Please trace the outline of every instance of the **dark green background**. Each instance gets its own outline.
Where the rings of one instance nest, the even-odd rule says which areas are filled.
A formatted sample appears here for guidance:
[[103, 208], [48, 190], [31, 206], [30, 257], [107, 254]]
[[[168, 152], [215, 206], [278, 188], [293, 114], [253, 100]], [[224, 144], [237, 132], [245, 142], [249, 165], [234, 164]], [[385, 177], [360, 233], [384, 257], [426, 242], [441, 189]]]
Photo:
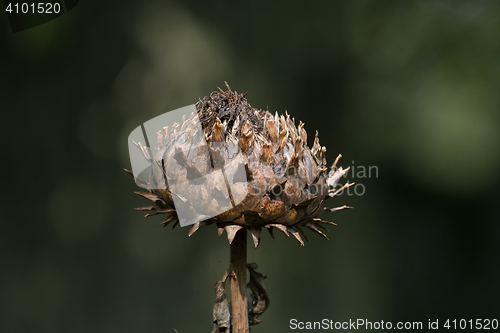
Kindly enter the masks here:
[[83, 1], [69, 13], [45, 25], [12, 34], [5, 14], [0, 14], [0, 87], [2, 174], [0, 197], [0, 332], [166, 332], [211, 332], [213, 287], [227, 267], [229, 249], [226, 237], [217, 237], [215, 228], [205, 228], [189, 239], [186, 229], [161, 229], [161, 217], [145, 219], [131, 208], [147, 204], [132, 192], [138, 188], [122, 169], [129, 166], [127, 136], [136, 126], [157, 115], [193, 103], [228, 81], [234, 91], [249, 92], [248, 101], [255, 107], [289, 113], [306, 123], [310, 145], [317, 129], [330, 163], [342, 152], [342, 166], [378, 166], [378, 178], [347, 177], [366, 187], [364, 196], [341, 196], [331, 200], [330, 206], [351, 205], [356, 209], [323, 216], [340, 224], [329, 233], [330, 242], [311, 234], [305, 247], [279, 233], [274, 241], [266, 233], [258, 249], [249, 248], [249, 260], [259, 262], [271, 297], [271, 306], [251, 332], [289, 332], [289, 319], [310, 321], [328, 318], [336, 321], [363, 318], [373, 321], [420, 321], [452, 319], [499, 318], [500, 224], [499, 202], [500, 126], [500, 3], [496, 1], [406, 1], [244, 2]]

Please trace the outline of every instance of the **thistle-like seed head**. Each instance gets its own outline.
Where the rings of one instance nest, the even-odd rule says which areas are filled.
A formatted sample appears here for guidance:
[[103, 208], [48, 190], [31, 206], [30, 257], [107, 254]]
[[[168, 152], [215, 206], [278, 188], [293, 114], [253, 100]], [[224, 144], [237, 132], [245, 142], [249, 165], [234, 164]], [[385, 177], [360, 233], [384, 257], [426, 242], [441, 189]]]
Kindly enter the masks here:
[[[302, 226], [328, 239], [321, 229], [326, 230], [324, 224], [336, 224], [318, 218], [323, 211], [331, 212], [352, 207], [325, 208], [325, 201], [352, 184], [337, 188], [339, 180], [349, 170], [335, 167], [341, 155], [337, 157], [327, 174], [326, 148], [320, 145], [317, 131], [312, 149], [307, 146], [307, 134], [302, 121], [296, 127], [294, 118], [252, 108], [243, 95], [228, 88], [227, 92], [220, 89], [196, 103], [196, 112], [183, 119], [181, 124], [177, 123], [158, 132], [158, 141], [154, 151], [155, 156], [151, 157], [141, 143], [136, 144], [143, 152], [146, 159], [151, 160], [152, 170], [148, 181], [152, 190], [136, 193], [154, 202], [155, 206], [140, 207], [136, 210], [152, 211], [146, 215], [169, 214], [162, 224], [166, 226], [172, 222], [174, 228], [180, 222], [177, 213], [181, 209], [197, 219], [189, 231], [189, 237], [203, 226], [216, 224], [219, 235], [225, 230], [231, 244], [238, 229], [247, 228], [251, 233], [255, 246], [259, 245], [262, 226], [272, 234], [274, 228], [294, 237], [304, 246], [302, 238], [306, 239]], [[229, 193], [230, 203], [218, 199]], [[199, 179], [204, 179], [204, 186], [199, 186]], [[213, 173], [216, 169], [224, 172]], [[198, 120], [201, 126], [195, 126]], [[200, 152], [205, 147], [208, 151]], [[204, 177], [210, 173], [212, 177]]]

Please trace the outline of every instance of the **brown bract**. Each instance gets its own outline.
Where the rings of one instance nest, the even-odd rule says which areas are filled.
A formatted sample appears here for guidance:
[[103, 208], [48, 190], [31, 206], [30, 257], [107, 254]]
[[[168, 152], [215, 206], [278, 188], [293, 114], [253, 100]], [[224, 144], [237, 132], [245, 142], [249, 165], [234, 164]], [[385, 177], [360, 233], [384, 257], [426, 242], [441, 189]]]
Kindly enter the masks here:
[[[307, 228], [327, 239], [324, 224], [336, 224], [318, 218], [323, 211], [335, 211], [352, 207], [342, 206], [333, 209], [325, 207], [325, 201], [353, 183], [338, 188], [339, 179], [349, 170], [336, 167], [340, 154], [327, 173], [326, 160], [326, 148], [320, 145], [317, 131], [312, 149], [307, 146], [307, 134], [301, 121], [297, 127], [294, 119], [287, 115], [273, 115], [268, 111], [252, 108], [244, 95], [233, 91], [228, 87], [227, 91], [219, 90], [199, 100], [196, 106], [197, 113], [183, 119], [183, 124], [173, 124], [171, 131], [167, 128], [158, 133], [158, 142], [152, 163], [153, 167], [149, 183], [154, 183], [157, 189], [136, 193], [152, 201], [156, 205], [136, 209], [150, 211], [146, 216], [169, 213], [163, 225], [173, 224], [173, 228], [179, 223], [172, 195], [179, 195], [181, 207], [177, 208], [195, 215], [200, 213], [224, 208], [217, 199], [225, 190], [227, 181], [232, 182], [231, 201], [236, 206], [227, 208], [223, 213], [192, 225], [189, 232], [189, 237], [203, 226], [215, 224], [220, 234], [225, 230], [231, 244], [237, 231], [246, 228], [250, 231], [255, 245], [259, 245], [261, 228], [266, 228], [274, 238], [273, 229], [277, 229], [288, 235], [292, 235], [302, 246], [307, 238], [302, 227]], [[207, 140], [210, 160], [202, 154], [186, 154], [172, 143], [180, 141], [196, 145], [198, 141]], [[231, 174], [247, 175], [238, 179], [212, 178], [205, 187], [196, 186], [196, 179], [222, 167]], [[166, 181], [166, 176], [186, 185], [172, 192]], [[232, 163], [231, 157], [241, 150], [242, 163]], [[202, 129], [197, 131], [194, 122], [195, 116], [199, 119]], [[187, 200], [182, 197], [196, 198], [196, 206]]]

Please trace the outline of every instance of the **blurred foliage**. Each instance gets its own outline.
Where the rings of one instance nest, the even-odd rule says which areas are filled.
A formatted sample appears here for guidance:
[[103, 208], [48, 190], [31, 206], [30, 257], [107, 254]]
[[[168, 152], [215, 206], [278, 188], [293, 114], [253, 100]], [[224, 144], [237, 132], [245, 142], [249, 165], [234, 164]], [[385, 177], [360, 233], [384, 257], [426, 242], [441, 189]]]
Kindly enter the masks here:
[[214, 285], [227, 268], [229, 249], [225, 237], [217, 237], [215, 228], [204, 228], [189, 240], [186, 230], [161, 230], [158, 218], [145, 219], [131, 208], [146, 204], [132, 193], [137, 186], [121, 169], [130, 166], [126, 137], [137, 125], [159, 114], [193, 103], [228, 81], [234, 91], [246, 92], [252, 106], [290, 114], [306, 123], [310, 146], [316, 129], [331, 161], [342, 152], [341, 166], [378, 166], [378, 177], [360, 178], [350, 173], [347, 179], [364, 185], [364, 196], [343, 195], [331, 201], [331, 206], [352, 205], [356, 209], [330, 217], [340, 225], [330, 232], [330, 243], [312, 235], [305, 248], [279, 234], [275, 241], [265, 235], [259, 250], [249, 250], [249, 261], [257, 261], [266, 279], [272, 305], [252, 332], [288, 332], [290, 318], [306, 321], [328, 318], [337, 321], [362, 318], [374, 321], [493, 318], [498, 315], [500, 292], [500, 229], [498, 208], [500, 120], [500, 4], [495, 1], [384, 1], [278, 2], [116, 1], [88, 1], [55, 21], [13, 35], [4, 15], [0, 28], [0, 98], [3, 144], [0, 240], [0, 332], [126, 332], [208, 332], [211, 328]]

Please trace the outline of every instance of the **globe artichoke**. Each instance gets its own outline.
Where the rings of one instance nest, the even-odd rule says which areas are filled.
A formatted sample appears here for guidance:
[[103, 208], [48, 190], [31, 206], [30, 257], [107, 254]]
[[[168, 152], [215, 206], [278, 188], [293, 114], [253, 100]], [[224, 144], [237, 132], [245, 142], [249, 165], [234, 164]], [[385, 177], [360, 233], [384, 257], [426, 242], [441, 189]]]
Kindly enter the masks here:
[[247, 228], [251, 234], [256, 248], [260, 241], [260, 234], [263, 227], [269, 231], [272, 237], [274, 228], [294, 237], [302, 246], [307, 239], [303, 226], [328, 239], [321, 229], [326, 230], [325, 224], [335, 225], [318, 217], [324, 211], [332, 212], [351, 207], [326, 208], [324, 202], [352, 184], [337, 188], [339, 180], [349, 170], [336, 167], [340, 154], [335, 160], [328, 173], [326, 165], [326, 148], [320, 145], [317, 131], [311, 150], [307, 145], [307, 134], [302, 121], [296, 127], [294, 118], [252, 108], [244, 95], [231, 90], [228, 85], [228, 91], [220, 89], [201, 99], [196, 105], [196, 111], [170, 128], [166, 127], [158, 133], [158, 140], [152, 159], [142, 143], [136, 144], [150, 161], [152, 166], [148, 180], [143, 180], [144, 187], [151, 190], [136, 193], [154, 202], [155, 206], [140, 207], [135, 210], [151, 211], [145, 217], [160, 214], [170, 214], [163, 222], [163, 227], [173, 222], [173, 229], [179, 222], [179, 209], [195, 221], [189, 231], [189, 236], [193, 235], [200, 227], [215, 224], [220, 236], [225, 229], [230, 244], [239, 229]]

